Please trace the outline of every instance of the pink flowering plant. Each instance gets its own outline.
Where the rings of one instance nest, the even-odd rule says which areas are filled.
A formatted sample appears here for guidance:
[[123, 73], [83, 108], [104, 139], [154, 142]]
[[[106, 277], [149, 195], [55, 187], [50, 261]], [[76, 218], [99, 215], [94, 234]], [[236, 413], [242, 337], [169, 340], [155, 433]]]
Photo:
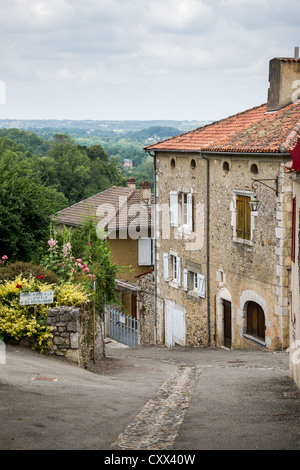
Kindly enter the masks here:
[[3, 255], [0, 261], [0, 266], [4, 266], [6, 263], [8, 259], [7, 255]]
[[116, 274], [121, 269], [111, 262], [111, 255], [107, 241], [105, 237], [101, 237], [97, 234], [95, 222], [91, 219], [87, 219], [81, 226], [71, 231], [66, 228], [59, 232], [50, 234], [48, 245], [47, 253], [42, 262], [43, 266], [52, 271], [58, 276], [60, 284], [69, 284], [80, 285], [95, 305], [98, 312], [102, 313], [104, 303], [114, 303], [118, 302], [115, 290]]
[[72, 255], [72, 247], [70, 240], [71, 234], [66, 228], [62, 233], [62, 239], [61, 243], [55, 238], [51, 237], [48, 241], [48, 254], [43, 258], [42, 263], [47, 269], [52, 271], [57, 274], [60, 282], [85, 283], [84, 281], [88, 281], [90, 282], [93, 277], [87, 264], [83, 260]]

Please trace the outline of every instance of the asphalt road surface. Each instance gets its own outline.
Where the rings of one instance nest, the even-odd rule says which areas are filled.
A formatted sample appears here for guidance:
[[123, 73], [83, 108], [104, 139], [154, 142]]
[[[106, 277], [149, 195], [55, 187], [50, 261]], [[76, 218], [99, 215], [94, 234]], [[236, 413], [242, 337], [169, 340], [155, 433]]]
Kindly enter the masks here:
[[285, 352], [228, 350], [216, 348], [205, 349], [195, 348], [165, 348], [157, 346], [140, 346], [132, 348], [122, 348], [112, 342], [107, 344], [105, 359], [95, 364], [91, 363], [90, 370], [83, 370], [62, 360], [42, 355], [37, 352], [15, 346], [6, 346], [5, 364], [0, 364], [0, 450], [103, 450], [107, 451], [152, 450], [184, 451], [199, 450], [300, 450], [300, 391], [289, 377], [289, 355]]

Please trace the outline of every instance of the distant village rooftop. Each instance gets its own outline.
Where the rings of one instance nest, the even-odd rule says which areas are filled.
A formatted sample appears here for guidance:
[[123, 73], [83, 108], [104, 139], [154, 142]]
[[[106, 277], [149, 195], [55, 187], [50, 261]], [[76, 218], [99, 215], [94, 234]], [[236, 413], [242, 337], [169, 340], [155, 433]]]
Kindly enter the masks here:
[[[136, 189], [136, 179], [131, 177], [127, 179], [127, 187], [119, 187], [115, 186], [64, 209], [60, 211], [52, 218], [55, 223], [74, 227], [82, 225], [87, 217], [94, 219], [96, 223], [100, 222], [103, 217], [97, 215], [98, 208], [101, 208], [101, 213], [106, 212], [104, 228], [106, 228], [109, 224], [114, 226], [118, 230], [126, 229], [130, 227], [138, 226], [142, 228], [152, 228], [153, 205], [152, 205], [154, 196], [151, 193], [151, 184], [148, 182], [141, 182], [140, 189]], [[137, 213], [138, 209], [142, 203], [144, 209]]]

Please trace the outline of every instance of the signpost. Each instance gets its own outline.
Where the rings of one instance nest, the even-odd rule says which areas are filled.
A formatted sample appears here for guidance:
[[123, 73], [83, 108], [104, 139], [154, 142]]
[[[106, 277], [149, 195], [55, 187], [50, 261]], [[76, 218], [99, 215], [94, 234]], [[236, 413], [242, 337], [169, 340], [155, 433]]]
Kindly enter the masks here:
[[54, 299], [54, 291], [45, 291], [43, 292], [36, 292], [24, 293], [20, 293], [19, 302], [20, 305], [34, 305], [34, 315], [36, 318], [36, 305], [41, 304], [49, 304], [53, 303]]
[[20, 293], [19, 305], [29, 305], [44, 304], [48, 304], [53, 303], [54, 297], [54, 291], [43, 291], [45, 292], [40, 292]]

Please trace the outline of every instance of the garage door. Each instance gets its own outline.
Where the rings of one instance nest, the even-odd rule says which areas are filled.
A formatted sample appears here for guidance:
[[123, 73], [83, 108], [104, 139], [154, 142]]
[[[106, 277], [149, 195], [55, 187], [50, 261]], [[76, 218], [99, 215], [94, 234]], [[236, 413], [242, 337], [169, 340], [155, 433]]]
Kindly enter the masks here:
[[170, 306], [166, 306], [166, 344], [169, 348], [176, 344], [183, 345], [185, 344], [185, 313], [181, 310]]

